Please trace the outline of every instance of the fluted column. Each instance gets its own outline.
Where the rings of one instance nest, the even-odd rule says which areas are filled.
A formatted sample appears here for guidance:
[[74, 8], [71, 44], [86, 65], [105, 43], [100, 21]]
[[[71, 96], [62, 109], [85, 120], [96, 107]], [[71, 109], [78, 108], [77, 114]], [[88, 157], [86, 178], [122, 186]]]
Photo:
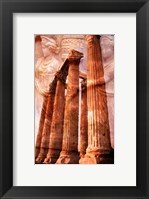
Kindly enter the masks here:
[[85, 159], [81, 163], [95, 164], [98, 163], [112, 163], [111, 156], [110, 130], [109, 127], [108, 111], [107, 104], [107, 98], [105, 92], [101, 92], [106, 90], [105, 89], [105, 85], [104, 81], [100, 86], [99, 82], [100, 79], [104, 80], [104, 72], [102, 63], [101, 50], [99, 42], [96, 35], [88, 35], [86, 36], [87, 44], [87, 94], [88, 116], [88, 141], [87, 154], [85, 155]]
[[61, 70], [56, 73], [57, 80], [56, 95], [55, 93], [54, 107], [52, 119], [51, 129], [49, 145], [49, 150], [46, 158], [44, 161], [44, 163], [51, 164], [55, 163], [59, 157], [60, 153], [62, 149], [63, 130], [64, 115], [65, 97], [65, 88], [66, 78], [68, 74], [68, 60], [67, 60], [62, 67]]
[[79, 66], [80, 60], [83, 56], [83, 54], [77, 51], [73, 50], [69, 53], [68, 58], [69, 62], [68, 77], [67, 92], [65, 108], [64, 119], [64, 130], [62, 147], [62, 151], [59, 158], [56, 163], [59, 164], [75, 164], [79, 163], [78, 144], [78, 126], [79, 106]]
[[35, 151], [35, 160], [39, 154], [41, 145], [41, 142], [43, 130], [45, 118], [46, 112], [47, 103], [47, 99], [48, 99], [46, 95], [44, 98], [43, 96], [43, 103], [41, 112], [39, 126], [36, 140]]
[[83, 79], [81, 83], [81, 113], [80, 130], [80, 158], [84, 157], [84, 155], [85, 155], [88, 144], [88, 129], [87, 112], [87, 80], [85, 79]]
[[37, 158], [36, 159], [36, 163], [38, 163], [38, 164], [43, 162], [47, 154], [49, 147], [49, 141], [50, 131], [52, 119], [53, 111], [53, 107], [55, 95], [55, 93], [57, 82], [57, 80], [56, 77], [50, 85], [49, 93], [48, 98], [46, 110], [45, 120], [43, 130], [41, 143], [40, 152]]

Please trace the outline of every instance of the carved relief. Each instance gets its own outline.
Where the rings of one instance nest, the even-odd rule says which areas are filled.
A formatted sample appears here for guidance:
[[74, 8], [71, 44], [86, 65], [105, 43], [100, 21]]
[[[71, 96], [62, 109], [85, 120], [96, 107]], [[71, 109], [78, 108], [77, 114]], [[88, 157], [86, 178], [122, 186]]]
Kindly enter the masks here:
[[100, 41], [102, 57], [103, 62], [104, 72], [105, 85], [106, 89], [107, 101], [109, 117], [110, 132], [111, 142], [112, 147], [114, 148], [114, 36], [108, 35], [105, 36], [105, 35], [101, 37], [99, 43]]
[[43, 53], [43, 57], [39, 58], [36, 63], [35, 70], [35, 85], [38, 91], [44, 96], [44, 95], [48, 95], [49, 85], [49, 83], [53, 80], [53, 76], [54, 76], [56, 71], [60, 68], [61, 62], [59, 58], [58, 57], [59, 50], [59, 46], [57, 45], [56, 38], [51, 36], [41, 36], [41, 45]]

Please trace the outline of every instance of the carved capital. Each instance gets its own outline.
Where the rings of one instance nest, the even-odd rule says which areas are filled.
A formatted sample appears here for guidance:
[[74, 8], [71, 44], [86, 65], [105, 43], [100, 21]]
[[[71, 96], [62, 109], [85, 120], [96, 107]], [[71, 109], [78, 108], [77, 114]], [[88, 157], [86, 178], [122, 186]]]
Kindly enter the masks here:
[[69, 62], [75, 62], [76, 63], [77, 62], [78, 63], [83, 56], [83, 53], [80, 52], [75, 50], [71, 50], [69, 53], [68, 58]]
[[68, 70], [62, 70], [64, 71], [61, 70], [57, 71], [57, 72], [55, 76], [64, 84], [66, 83], [66, 79], [68, 74]]
[[86, 39], [87, 43], [91, 45], [93, 43], [98, 41], [97, 38], [97, 36], [95, 35], [86, 35]]
[[94, 35], [86, 35], [86, 40], [87, 42], [91, 42], [95, 40], [96, 36]]

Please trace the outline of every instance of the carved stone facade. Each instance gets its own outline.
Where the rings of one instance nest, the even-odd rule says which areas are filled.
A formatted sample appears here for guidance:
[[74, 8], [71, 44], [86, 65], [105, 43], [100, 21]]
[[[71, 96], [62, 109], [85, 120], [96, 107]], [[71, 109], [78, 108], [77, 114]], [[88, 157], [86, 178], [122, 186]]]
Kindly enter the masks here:
[[85, 37], [84, 35], [64, 35], [62, 36], [61, 45], [61, 53], [62, 51], [61, 55], [63, 60], [65, 60], [68, 56], [70, 51], [73, 49], [83, 53], [84, 49]]
[[61, 38], [61, 56], [62, 60], [65, 60], [68, 56], [69, 52], [73, 49], [82, 53], [83, 53], [83, 58], [82, 58], [80, 63], [79, 66], [79, 70], [84, 73], [86, 73], [86, 44], [85, 35], [77, 34], [79, 35], [68, 34], [70, 35], [63, 35]]

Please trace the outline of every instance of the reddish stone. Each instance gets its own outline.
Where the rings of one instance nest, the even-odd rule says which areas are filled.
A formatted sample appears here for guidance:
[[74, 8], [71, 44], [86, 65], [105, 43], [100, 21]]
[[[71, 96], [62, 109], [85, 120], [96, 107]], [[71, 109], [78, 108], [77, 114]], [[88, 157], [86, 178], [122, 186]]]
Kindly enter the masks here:
[[40, 152], [37, 158], [36, 159], [36, 163], [40, 164], [41, 163], [43, 162], [47, 154], [49, 147], [49, 143], [50, 131], [52, 120], [53, 110], [53, 106], [54, 102], [55, 92], [57, 81], [58, 80], [54, 79], [50, 86], [50, 88], [49, 92], [47, 105], [45, 119], [43, 130], [41, 144]]
[[[96, 36], [97, 35], [88, 35], [86, 36], [87, 42], [87, 95], [88, 117], [88, 143], [87, 152], [85, 156], [85, 159], [82, 158], [80, 161], [81, 164], [84, 164], [84, 162], [92, 164], [106, 162], [106, 156], [110, 156], [111, 152], [110, 133], [109, 124], [108, 113], [106, 92], [102, 92], [100, 91], [105, 91], [104, 72], [102, 63], [101, 50], [99, 42]], [[100, 79], [102, 79], [102, 84], [100, 84]]]
[[45, 118], [46, 113], [47, 101], [48, 98], [46, 97], [43, 98], [43, 103], [41, 113], [39, 125], [39, 127], [36, 140], [35, 151], [35, 160], [38, 156], [40, 151], [42, 136], [43, 130]]
[[50, 135], [49, 150], [46, 158], [44, 161], [44, 163], [48, 164], [52, 164], [56, 162], [59, 157], [60, 153], [62, 149], [63, 130], [64, 114], [65, 96], [65, 86], [66, 78], [68, 74], [68, 64], [69, 63], [65, 62], [61, 69], [56, 75], [57, 79], [58, 79], [57, 84], [55, 97], [53, 114], [52, 119], [51, 131]]
[[84, 79], [83, 81], [82, 79], [81, 86], [81, 114], [80, 129], [80, 157], [84, 157], [84, 155], [85, 155], [88, 144], [88, 129], [87, 114], [87, 90], [86, 79]]
[[72, 50], [69, 55], [68, 60], [69, 60], [68, 79], [67, 91], [65, 107], [64, 120], [64, 131], [63, 138], [62, 151], [59, 158], [56, 163], [59, 164], [77, 164], [79, 163], [78, 144], [78, 125], [79, 105], [79, 64], [80, 60], [83, 55], [79, 52], [74, 50]]

